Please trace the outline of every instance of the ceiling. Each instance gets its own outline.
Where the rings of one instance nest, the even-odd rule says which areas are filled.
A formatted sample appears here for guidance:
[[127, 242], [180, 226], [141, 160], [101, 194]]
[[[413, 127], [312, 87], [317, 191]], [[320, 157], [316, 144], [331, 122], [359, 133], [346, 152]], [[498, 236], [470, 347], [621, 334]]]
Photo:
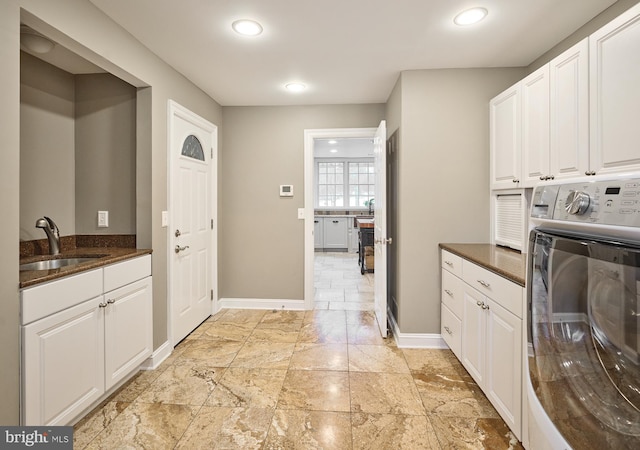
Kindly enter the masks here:
[[314, 157], [319, 158], [374, 158], [374, 146], [372, 138], [336, 138], [326, 139], [316, 138], [314, 141]]
[[[420, 69], [526, 66], [616, 1], [613, 0], [378, 0], [89, 0], [161, 58], [180, 72], [223, 106], [268, 105], [385, 103], [401, 71]], [[484, 6], [489, 12], [487, 18], [477, 25], [462, 27], [454, 25], [453, 18], [457, 13], [474, 6]], [[239, 36], [232, 31], [231, 22], [244, 18], [254, 19], [262, 24], [265, 32], [255, 37]], [[307, 85], [306, 91], [294, 94], [285, 91], [284, 84], [297, 80]]]

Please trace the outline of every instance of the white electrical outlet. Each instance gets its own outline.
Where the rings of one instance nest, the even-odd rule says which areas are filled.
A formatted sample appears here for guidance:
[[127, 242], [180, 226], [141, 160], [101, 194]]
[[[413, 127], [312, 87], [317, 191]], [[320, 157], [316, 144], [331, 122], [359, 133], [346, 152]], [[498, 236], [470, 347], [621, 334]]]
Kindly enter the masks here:
[[108, 227], [109, 225], [109, 212], [107, 211], [98, 211], [98, 227]]

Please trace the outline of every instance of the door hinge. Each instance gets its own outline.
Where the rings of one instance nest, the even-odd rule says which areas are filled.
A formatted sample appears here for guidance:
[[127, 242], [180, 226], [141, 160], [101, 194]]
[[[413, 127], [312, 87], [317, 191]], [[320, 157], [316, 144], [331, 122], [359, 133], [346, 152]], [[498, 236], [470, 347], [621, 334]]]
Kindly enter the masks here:
[[215, 220], [211, 219], [211, 228], [213, 231], [214, 227], [214, 221]]
[[213, 159], [213, 147], [211, 147], [210, 151], [211, 149], [211, 159]]
[[213, 291], [211, 288], [210, 295], [210, 299], [213, 300]]

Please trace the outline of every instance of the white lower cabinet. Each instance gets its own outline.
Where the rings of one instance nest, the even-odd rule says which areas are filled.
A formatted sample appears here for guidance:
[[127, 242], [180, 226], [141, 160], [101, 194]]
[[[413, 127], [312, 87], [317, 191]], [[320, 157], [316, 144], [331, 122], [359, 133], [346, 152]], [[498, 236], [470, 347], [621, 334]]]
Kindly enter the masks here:
[[326, 217], [323, 220], [323, 238], [324, 242], [323, 245], [325, 249], [348, 249], [348, 219], [345, 217], [334, 218]]
[[524, 291], [522, 287], [503, 278], [467, 260], [462, 259], [462, 269], [453, 273], [444, 261], [451, 261], [451, 254], [443, 250], [442, 259], [442, 306], [441, 319], [442, 337], [480, 387], [517, 438], [521, 440], [522, 422], [522, 366], [523, 362], [522, 341], [522, 307]]
[[[69, 425], [85, 410], [101, 398], [112, 387], [134, 372], [152, 352], [152, 284], [150, 256], [145, 256], [23, 290], [21, 294], [22, 320], [22, 383], [21, 387], [22, 405], [22, 425]], [[38, 314], [48, 299], [59, 304], [57, 311]], [[96, 288], [101, 292], [108, 286], [116, 288], [95, 297]], [[99, 281], [99, 289], [94, 285]]]
[[486, 359], [484, 392], [516, 436], [521, 440], [522, 418], [522, 397], [523, 393], [522, 376], [522, 320], [489, 299], [488, 302], [489, 308], [486, 312]]
[[324, 248], [324, 236], [323, 238], [324, 219], [316, 217], [314, 219], [314, 248], [321, 250]]
[[442, 307], [441, 316], [441, 335], [449, 347], [459, 360], [461, 358], [461, 347], [462, 343], [461, 326], [461, 321], [444, 303], [440, 306]]
[[152, 314], [151, 277], [146, 278], [105, 294], [105, 300], [109, 306], [105, 308], [105, 389], [108, 390], [139, 366], [152, 352]]
[[104, 299], [100, 296], [73, 307], [49, 316], [23, 327], [23, 355], [22, 366], [23, 386], [22, 390], [23, 400], [22, 410], [23, 418], [23, 425], [67, 425], [75, 416], [101, 397], [104, 391], [104, 328], [103, 313], [99, 305]]

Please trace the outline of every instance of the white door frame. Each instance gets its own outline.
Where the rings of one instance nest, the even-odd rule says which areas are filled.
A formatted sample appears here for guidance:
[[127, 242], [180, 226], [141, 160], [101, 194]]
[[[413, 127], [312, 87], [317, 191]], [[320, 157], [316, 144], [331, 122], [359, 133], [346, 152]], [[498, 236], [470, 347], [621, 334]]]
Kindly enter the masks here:
[[304, 129], [304, 238], [304, 305], [305, 309], [310, 310], [314, 308], [314, 228], [314, 139], [345, 138], [374, 138], [377, 128], [344, 128], [322, 129]]
[[167, 139], [167, 191], [168, 215], [169, 221], [166, 228], [167, 238], [167, 337], [172, 349], [177, 344], [174, 340], [173, 333], [173, 303], [172, 294], [173, 290], [172, 279], [174, 264], [172, 254], [174, 237], [172, 233], [171, 212], [175, 210], [173, 203], [172, 181], [174, 165], [172, 156], [173, 120], [176, 116], [186, 117], [190, 121], [196, 123], [202, 128], [211, 132], [212, 146], [210, 157], [209, 174], [211, 182], [211, 214], [213, 222], [213, 228], [211, 232], [211, 245], [213, 249], [209, 253], [211, 257], [210, 265], [211, 269], [211, 287], [213, 294], [211, 314], [215, 314], [219, 309], [217, 265], [218, 265], [217, 247], [218, 241], [217, 196], [218, 150], [218, 127], [169, 98], [168, 104]]

